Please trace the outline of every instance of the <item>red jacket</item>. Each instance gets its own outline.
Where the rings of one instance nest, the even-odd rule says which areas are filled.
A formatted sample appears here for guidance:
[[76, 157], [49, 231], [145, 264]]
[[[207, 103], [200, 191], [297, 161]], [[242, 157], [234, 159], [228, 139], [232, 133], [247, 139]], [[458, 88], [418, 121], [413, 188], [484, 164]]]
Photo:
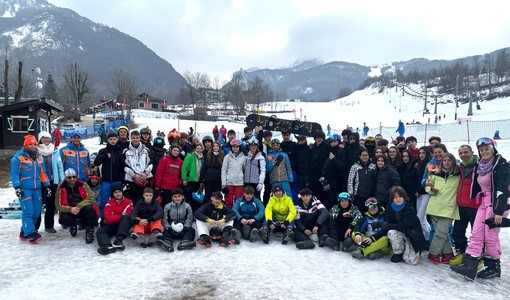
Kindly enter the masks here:
[[477, 203], [475, 199], [471, 197], [471, 188], [474, 176], [473, 172], [476, 168], [475, 169], [476, 163], [476, 159], [475, 162], [472, 166], [464, 167], [461, 162], [459, 165], [459, 167], [461, 174], [460, 180], [457, 192], [456, 201], [459, 207], [465, 207], [478, 209], [481, 203]]
[[133, 204], [131, 200], [125, 197], [119, 202], [114, 198], [110, 198], [107, 202], [105, 206], [104, 211], [105, 223], [110, 225], [113, 224], [117, 224], [120, 220], [123, 215], [130, 215], [133, 209]]
[[179, 187], [182, 183], [181, 172], [183, 161], [179, 157], [175, 158], [168, 154], [159, 161], [155, 177], [155, 188], [158, 189], [172, 190]]

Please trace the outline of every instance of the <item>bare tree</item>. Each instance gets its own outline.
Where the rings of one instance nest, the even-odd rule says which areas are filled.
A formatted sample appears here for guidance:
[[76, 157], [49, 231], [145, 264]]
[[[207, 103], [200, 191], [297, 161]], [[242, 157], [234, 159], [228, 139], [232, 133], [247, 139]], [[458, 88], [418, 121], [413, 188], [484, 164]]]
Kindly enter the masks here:
[[125, 101], [129, 112], [131, 108], [136, 108], [136, 81], [132, 73], [126, 71], [121, 69], [116, 69], [111, 74], [111, 80], [109, 88], [110, 92], [116, 97], [118, 101]]
[[80, 119], [79, 110], [78, 111], [79, 106], [82, 102], [84, 95], [90, 92], [90, 88], [88, 82], [88, 74], [80, 70], [77, 63], [68, 65], [67, 73], [63, 75], [67, 87], [70, 94], [75, 105], [75, 120], [77, 121]]
[[247, 84], [246, 80], [244, 76], [244, 71], [242, 70], [234, 72], [232, 76], [232, 80], [227, 84], [226, 89], [226, 98], [232, 105], [237, 114], [241, 114], [244, 113], [244, 105], [246, 101], [246, 95], [245, 91], [247, 91]]
[[17, 78], [18, 80], [18, 84], [17, 88], [15, 92], [14, 102], [17, 103], [21, 102], [22, 93], [23, 89], [23, 63], [24, 62], [20, 61], [18, 63], [18, 74]]
[[494, 69], [495, 74], [498, 78], [498, 82], [502, 82], [501, 81], [505, 75], [509, 68], [510, 64], [510, 60], [508, 54], [507, 54], [505, 49], [504, 49], [497, 53]]
[[188, 99], [190, 100], [193, 107], [193, 113], [195, 114], [196, 103], [199, 102], [200, 98], [198, 91], [201, 88], [210, 88], [210, 80], [209, 76], [205, 73], [195, 72], [191, 72], [186, 70], [183, 75], [187, 83], [186, 87], [188, 95]]

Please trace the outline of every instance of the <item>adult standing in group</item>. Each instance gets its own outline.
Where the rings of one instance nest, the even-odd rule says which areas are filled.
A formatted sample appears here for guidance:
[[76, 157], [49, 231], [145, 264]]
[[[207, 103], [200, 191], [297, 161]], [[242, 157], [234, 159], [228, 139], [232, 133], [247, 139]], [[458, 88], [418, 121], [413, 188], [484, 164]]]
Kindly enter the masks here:
[[231, 152], [226, 155], [223, 162], [221, 174], [222, 188], [227, 188], [228, 192], [225, 197], [225, 203], [227, 208], [232, 209], [234, 201], [241, 197], [244, 193], [244, 173], [246, 161], [245, 155], [240, 151], [241, 143], [239, 139], [233, 139], [230, 143], [232, 149]]
[[284, 153], [286, 153], [289, 158], [290, 163], [292, 171], [292, 176], [294, 180], [291, 185], [292, 197], [294, 199], [298, 199], [299, 195], [300, 188], [299, 188], [297, 172], [298, 168], [297, 143], [290, 139], [290, 132], [286, 131], [282, 131], [282, 137], [281, 148]]
[[44, 169], [44, 164], [43, 159], [38, 150], [38, 143], [35, 136], [28, 135], [24, 137], [23, 148], [15, 154], [11, 160], [11, 181], [21, 205], [22, 211], [22, 225], [19, 238], [22, 240], [27, 240], [31, 243], [36, 243], [42, 240], [41, 235], [35, 230], [35, 223], [41, 214], [42, 202], [41, 187], [44, 186], [47, 194], [51, 195], [50, 183]]
[[69, 141], [65, 147], [61, 148], [59, 153], [62, 160], [63, 168], [65, 170], [73, 168], [76, 172], [79, 179], [83, 181], [87, 181], [88, 177], [91, 173], [91, 163], [89, 151], [85, 147], [81, 142], [81, 135], [77, 130], [71, 134], [71, 141]]
[[[48, 196], [43, 186], [42, 196], [43, 202], [45, 205], [44, 224], [46, 233], [56, 233], [54, 226], [54, 219], [56, 210], [55, 203], [55, 194], [59, 183], [64, 180], [64, 172], [61, 158], [59, 153], [52, 141], [52, 135], [48, 132], [44, 131], [39, 133], [38, 138], [39, 142], [38, 149], [42, 156], [46, 174], [50, 183], [51, 192]], [[38, 229], [40, 224], [40, 216], [35, 227]]]
[[119, 146], [123, 149], [127, 148], [129, 145], [129, 129], [127, 126], [123, 125], [118, 128], [118, 133], [117, 131], [118, 137], [118, 142]]
[[315, 143], [311, 146], [310, 167], [310, 188], [312, 191], [314, 196], [319, 199], [325, 199], [322, 183], [318, 180], [322, 177], [323, 166], [328, 158], [330, 150], [330, 146], [324, 142], [325, 136], [324, 132], [321, 131], [316, 133], [314, 137]]
[[[461, 265], [451, 267], [452, 270], [463, 275], [472, 280], [476, 277], [488, 279], [501, 276], [501, 267], [500, 263], [501, 247], [499, 236], [500, 228], [504, 219], [509, 213], [509, 207], [507, 202], [510, 197], [509, 187], [510, 185], [510, 164], [496, 151], [496, 141], [490, 138], [480, 138], [476, 144], [479, 154], [480, 159], [477, 167], [475, 171], [475, 177], [473, 182], [472, 195], [482, 202], [477, 212], [472, 233], [470, 238], [470, 242], [467, 248]], [[486, 268], [477, 274], [477, 270], [478, 262], [481, 258], [484, 253], [483, 261]]]
[[111, 195], [111, 185], [120, 184], [124, 181], [123, 158], [122, 153], [123, 149], [121, 145], [118, 144], [118, 137], [116, 133], [112, 132], [108, 134], [106, 147], [99, 150], [98, 154], [95, 159], [93, 165], [97, 167], [102, 166], [101, 189], [100, 206], [100, 215], [102, 219], [104, 216], [104, 207]]

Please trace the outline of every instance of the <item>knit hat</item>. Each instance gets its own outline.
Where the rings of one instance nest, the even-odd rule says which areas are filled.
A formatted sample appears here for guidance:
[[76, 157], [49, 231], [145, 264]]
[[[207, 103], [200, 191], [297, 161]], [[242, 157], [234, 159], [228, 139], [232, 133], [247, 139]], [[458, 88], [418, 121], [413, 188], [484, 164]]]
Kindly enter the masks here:
[[37, 145], [38, 143], [35, 136], [33, 135], [26, 135], [24, 138], [24, 140], [23, 147], [27, 147], [29, 145]]
[[51, 141], [52, 137], [50, 133], [46, 131], [43, 131], [39, 133], [38, 136], [38, 141], [41, 141], [42, 138], [45, 137], [50, 139]]
[[272, 192], [274, 193], [278, 191], [283, 191], [283, 188], [281, 183], [275, 183], [272, 187]]
[[74, 175], [75, 176], [77, 175], [75, 170], [72, 168], [67, 169], [64, 173], [65, 177], [72, 176]]
[[112, 195], [115, 191], [123, 191], [124, 188], [122, 184], [118, 183], [111, 186], [111, 191]]

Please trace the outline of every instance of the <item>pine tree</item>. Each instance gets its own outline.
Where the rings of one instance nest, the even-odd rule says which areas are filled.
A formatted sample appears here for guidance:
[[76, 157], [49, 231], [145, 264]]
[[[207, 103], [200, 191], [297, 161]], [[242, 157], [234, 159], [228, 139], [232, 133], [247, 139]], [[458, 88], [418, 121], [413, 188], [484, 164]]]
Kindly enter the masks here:
[[43, 97], [45, 97], [52, 100], [57, 101], [58, 97], [57, 87], [55, 82], [51, 74], [48, 74], [47, 80], [46, 81], [44, 85], [43, 93]]

